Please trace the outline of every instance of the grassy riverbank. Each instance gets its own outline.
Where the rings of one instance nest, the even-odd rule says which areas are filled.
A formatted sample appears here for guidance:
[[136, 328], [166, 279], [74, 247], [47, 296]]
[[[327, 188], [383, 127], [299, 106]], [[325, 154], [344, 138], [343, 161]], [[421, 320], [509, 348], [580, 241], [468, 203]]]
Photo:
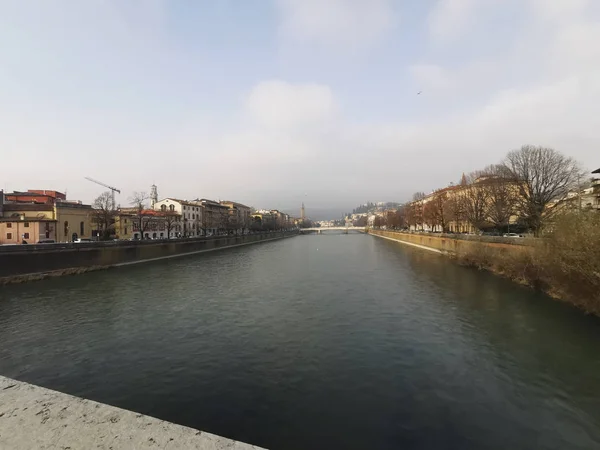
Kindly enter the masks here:
[[533, 239], [517, 251], [510, 251], [482, 245], [476, 249], [470, 247], [462, 248], [454, 255], [459, 263], [491, 271], [517, 282], [543, 291], [554, 297], [571, 303], [589, 313], [600, 315], [600, 215], [592, 213], [569, 213], [556, 219], [551, 232], [547, 233], [543, 239]]

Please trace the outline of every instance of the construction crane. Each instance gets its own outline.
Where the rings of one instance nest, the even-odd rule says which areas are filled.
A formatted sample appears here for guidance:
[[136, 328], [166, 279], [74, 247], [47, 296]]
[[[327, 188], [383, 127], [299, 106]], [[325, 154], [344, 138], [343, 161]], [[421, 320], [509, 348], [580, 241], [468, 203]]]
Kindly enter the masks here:
[[111, 190], [112, 196], [112, 205], [113, 211], [116, 207], [115, 196], [115, 192], [119, 193], [120, 195], [121, 191], [120, 190], [116, 188], [96, 180], [89, 177], [83, 177], [86, 179], [92, 182], [107, 188]]

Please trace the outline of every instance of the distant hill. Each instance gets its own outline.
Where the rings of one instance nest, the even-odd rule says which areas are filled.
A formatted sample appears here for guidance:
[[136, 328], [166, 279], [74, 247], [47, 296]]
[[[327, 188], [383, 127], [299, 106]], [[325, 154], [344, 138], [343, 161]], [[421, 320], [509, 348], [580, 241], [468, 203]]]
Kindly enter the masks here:
[[401, 204], [397, 202], [378, 202], [376, 203], [368, 202], [364, 204], [357, 207], [352, 210], [352, 214], [362, 214], [372, 212], [379, 210], [391, 209], [398, 208]]
[[[330, 208], [326, 207], [320, 208], [308, 207], [307, 205], [306, 210], [306, 216], [312, 220], [316, 221], [327, 220], [334, 220], [341, 219], [345, 213], [344, 209], [338, 208]], [[294, 217], [299, 217], [300, 212], [297, 208], [296, 210], [286, 209], [284, 212]]]
[[[311, 207], [307, 204], [306, 209], [306, 216], [314, 221], [329, 220], [338, 220], [351, 213], [345, 208], [327, 207]], [[397, 202], [376, 202], [378, 203], [367, 202], [367, 203], [359, 206], [353, 209], [352, 213], [365, 213], [379, 209], [387, 209], [399, 207], [401, 204]], [[299, 209], [293, 209], [287, 208], [282, 211], [294, 217], [299, 217], [300, 212]]]

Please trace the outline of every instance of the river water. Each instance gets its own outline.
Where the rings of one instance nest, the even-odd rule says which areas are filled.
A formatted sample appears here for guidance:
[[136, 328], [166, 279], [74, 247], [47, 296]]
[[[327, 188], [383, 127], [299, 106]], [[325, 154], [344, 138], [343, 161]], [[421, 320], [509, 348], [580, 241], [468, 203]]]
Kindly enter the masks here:
[[600, 448], [600, 320], [489, 274], [458, 266], [443, 257], [364, 234], [324, 234], [298, 237], [240, 248], [57, 279], [0, 288], [0, 374], [273, 449], [585, 449]]

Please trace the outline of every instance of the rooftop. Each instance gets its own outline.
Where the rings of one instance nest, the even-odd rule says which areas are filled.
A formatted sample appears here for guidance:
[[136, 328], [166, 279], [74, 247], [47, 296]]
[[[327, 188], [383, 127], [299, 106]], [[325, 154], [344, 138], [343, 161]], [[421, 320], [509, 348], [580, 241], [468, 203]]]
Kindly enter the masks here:
[[231, 204], [236, 207], [241, 208], [245, 208], [250, 209], [250, 207], [240, 203], [232, 201], [221, 201], [222, 204]]
[[164, 201], [168, 200], [176, 202], [183, 204], [194, 206], [198, 206], [197, 201], [192, 201], [180, 199], [169, 197], [163, 199], [158, 201], [157, 203], [160, 203]]
[[21, 203], [6, 203], [3, 205], [3, 209], [6, 213], [6, 211], [53, 211], [53, 205], [49, 204], [43, 204]]

